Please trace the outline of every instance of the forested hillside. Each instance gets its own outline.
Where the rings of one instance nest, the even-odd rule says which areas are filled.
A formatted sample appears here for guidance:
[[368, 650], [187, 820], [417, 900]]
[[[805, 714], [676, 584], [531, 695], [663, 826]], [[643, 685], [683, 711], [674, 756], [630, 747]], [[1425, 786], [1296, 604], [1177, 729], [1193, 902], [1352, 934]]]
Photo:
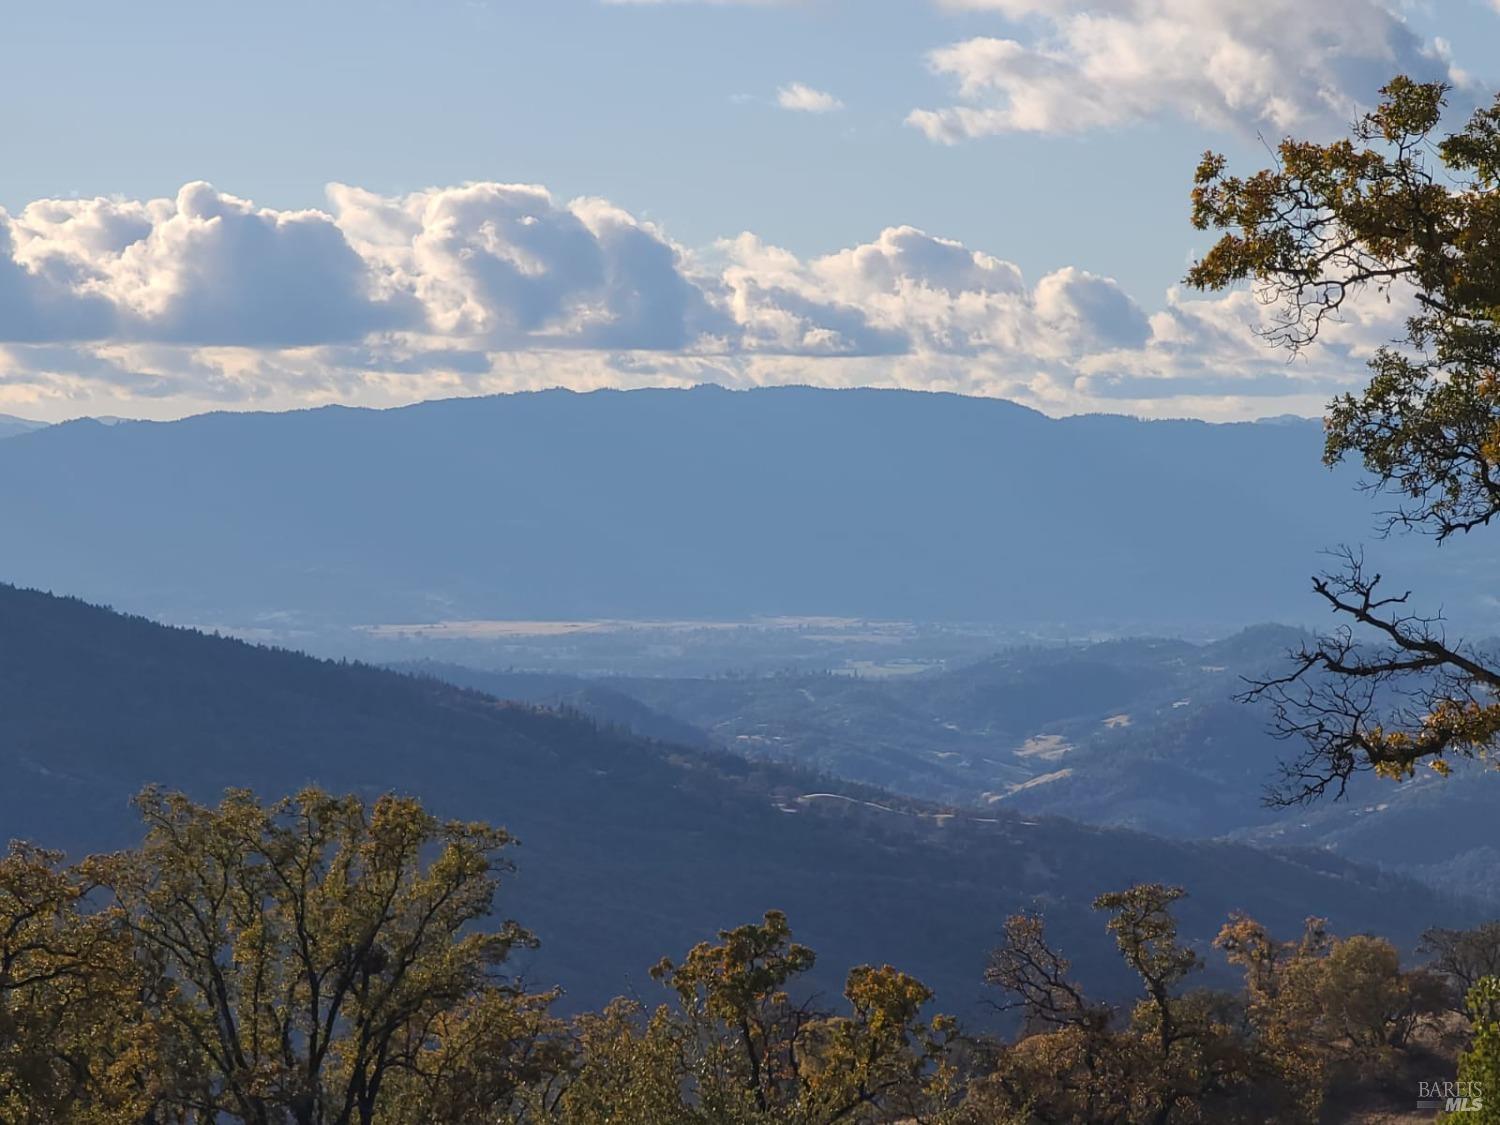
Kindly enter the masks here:
[[1230, 844], [1187, 844], [1005, 812], [936, 816], [936, 810], [798, 770], [665, 745], [575, 719], [360, 665], [325, 662], [111, 614], [78, 601], [7, 588], [0, 591], [0, 742], [7, 785], [0, 792], [0, 819], [9, 834], [76, 852], [125, 843], [134, 829], [127, 798], [149, 782], [166, 782], [204, 800], [233, 785], [281, 795], [311, 782], [372, 798], [389, 790], [421, 796], [438, 815], [490, 819], [520, 837], [519, 872], [501, 897], [500, 912], [524, 918], [543, 940], [531, 971], [563, 984], [574, 1001], [593, 1003], [633, 984], [660, 953], [711, 934], [727, 920], [756, 917], [770, 907], [786, 910], [833, 964], [897, 962], [922, 975], [954, 1010], [973, 1010], [981, 957], [1008, 912], [1042, 902], [1082, 975], [1107, 990], [1123, 983], [1086, 905], [1093, 895], [1146, 878], [1174, 881], [1195, 891], [1183, 914], [1185, 932], [1202, 942], [1232, 910], [1244, 909], [1285, 931], [1316, 911], [1346, 932], [1377, 931], [1409, 944], [1425, 926], [1473, 918], [1472, 909], [1331, 857], [1271, 855]]
[[[724, 748], [761, 760], [792, 764], [914, 797], [973, 807], [1052, 815], [1183, 839], [1223, 837], [1270, 844], [1311, 846], [1413, 875], [1441, 888], [1500, 902], [1500, 856], [1493, 833], [1493, 810], [1500, 795], [1500, 773], [1466, 769], [1463, 784], [1446, 786], [1431, 773], [1396, 784], [1370, 776], [1357, 777], [1344, 801], [1282, 809], [1266, 803], [1291, 748], [1271, 733], [1267, 710], [1236, 701], [1250, 679], [1280, 665], [1303, 635], [1290, 629], [1261, 626], [1209, 644], [1156, 640], [1011, 649], [987, 660], [932, 674], [884, 678], [834, 674], [726, 675], [708, 678], [582, 677], [493, 672], [436, 663], [411, 664], [411, 669], [502, 697], [561, 705], [648, 736]], [[1441, 834], [1429, 830], [1435, 816], [1445, 825]]]

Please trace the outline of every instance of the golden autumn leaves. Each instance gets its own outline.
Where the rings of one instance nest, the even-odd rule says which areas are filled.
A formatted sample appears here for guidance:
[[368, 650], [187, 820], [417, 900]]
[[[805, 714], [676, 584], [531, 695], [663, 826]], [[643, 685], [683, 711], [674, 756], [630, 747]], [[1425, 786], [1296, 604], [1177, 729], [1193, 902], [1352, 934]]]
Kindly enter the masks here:
[[[1288, 139], [1277, 146], [1275, 165], [1247, 177], [1229, 175], [1224, 157], [1207, 153], [1194, 176], [1191, 216], [1195, 226], [1220, 236], [1188, 273], [1188, 284], [1212, 290], [1248, 281], [1274, 316], [1267, 337], [1294, 352], [1306, 347], [1364, 291], [1411, 305], [1404, 338], [1376, 351], [1365, 388], [1335, 398], [1326, 414], [1326, 460], [1359, 459], [1376, 489], [1397, 499], [1383, 527], [1431, 534], [1438, 540], [1483, 529], [1500, 513], [1500, 101], [1476, 110], [1460, 128], [1443, 134], [1447, 87], [1398, 77], [1384, 88], [1381, 105], [1356, 123], [1350, 137], [1324, 144]], [[1314, 580], [1315, 591], [1347, 623], [1298, 652], [1291, 673], [1259, 683], [1249, 695], [1272, 702], [1280, 733], [1305, 740], [1308, 750], [1290, 769], [1286, 799], [1299, 800], [1341, 790], [1354, 773], [1367, 769], [1389, 778], [1411, 777], [1420, 762], [1446, 777], [1453, 757], [1486, 758], [1500, 730], [1500, 667], [1481, 650], [1449, 639], [1440, 613], [1423, 616], [1408, 608], [1408, 595], [1388, 593], [1357, 552], [1343, 549], [1343, 572]]]

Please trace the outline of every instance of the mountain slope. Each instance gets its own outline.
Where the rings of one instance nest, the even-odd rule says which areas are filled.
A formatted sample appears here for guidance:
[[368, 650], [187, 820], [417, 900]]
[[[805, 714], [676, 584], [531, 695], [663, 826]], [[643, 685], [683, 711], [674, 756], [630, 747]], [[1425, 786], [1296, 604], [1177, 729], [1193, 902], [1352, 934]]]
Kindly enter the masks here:
[[[1064, 751], [1051, 745], [1078, 730], [1093, 727], [1144, 698], [1172, 694], [1184, 655], [1195, 650], [1186, 642], [1133, 640], [1094, 646], [1020, 647], [985, 660], [932, 674], [888, 679], [864, 679], [846, 675], [793, 673], [712, 678], [618, 677], [603, 681], [654, 709], [712, 734], [724, 746], [930, 799], [977, 805], [1058, 767], [1051, 765]], [[1041, 740], [1028, 752], [1028, 739]]]
[[649, 707], [638, 699], [599, 680], [558, 673], [478, 670], [461, 665], [432, 661], [412, 661], [388, 666], [393, 670], [415, 676], [432, 678], [463, 688], [474, 690], [501, 700], [525, 703], [557, 710], [574, 711], [602, 724], [618, 727], [649, 739], [700, 749], [715, 748], [715, 743], [704, 731]]
[[[771, 388], [740, 392], [706, 388], [581, 394], [559, 391], [433, 402], [384, 412], [331, 407], [283, 414], [212, 414], [175, 422], [66, 423], [0, 443], [0, 480], [28, 483], [0, 491], [0, 526], [15, 530], [0, 566], [0, 579], [61, 589], [173, 620], [243, 625], [293, 616], [370, 624], [461, 618], [735, 618], [776, 615], [1059, 623], [1123, 630], [1310, 614], [1304, 590], [1324, 546], [1368, 537], [1373, 503], [1353, 488], [1354, 474], [1321, 468], [1319, 426], [1156, 422], [1096, 416], [1054, 420], [1004, 401], [912, 392]], [[1429, 544], [1392, 541], [1379, 547], [1385, 572], [1442, 596], [1451, 615], [1481, 611], [1492, 569], [1484, 544], [1451, 544], [1438, 559]]]
[[1315, 911], [1346, 932], [1374, 928], [1409, 942], [1423, 925], [1467, 921], [1471, 914], [1420, 889], [1326, 857], [1275, 856], [1234, 845], [1181, 844], [1043, 818], [938, 816], [871, 791], [831, 788], [810, 775], [651, 743], [571, 718], [360, 665], [328, 662], [112, 614], [74, 600], [0, 587], [0, 832], [74, 850], [119, 845], [135, 835], [126, 797], [148, 782], [163, 782], [209, 799], [230, 784], [278, 795], [311, 781], [372, 796], [389, 788], [419, 794], [443, 815], [494, 820], [518, 833], [520, 874], [504, 889], [501, 908], [537, 930], [545, 942], [530, 971], [538, 981], [562, 981], [576, 1003], [594, 1003], [628, 986], [653, 994], [642, 973], [655, 959], [774, 906], [788, 911], [801, 937], [822, 954], [822, 987], [836, 990], [843, 967], [865, 961], [898, 963], [933, 983], [951, 1009], [973, 1015], [983, 957], [1007, 911], [1040, 902], [1086, 980], [1119, 985], [1117, 962], [1086, 903], [1095, 893], [1146, 878], [1183, 883], [1195, 893], [1183, 915], [1187, 931], [1205, 942], [1229, 910], [1244, 908], [1284, 931]]
[[[845, 675], [795, 673], [711, 678], [615, 677], [599, 680], [547, 675], [556, 699], [612, 723], [651, 733], [675, 722], [710, 744], [926, 799], [1066, 818], [1182, 839], [1218, 837], [1331, 849], [1344, 856], [1405, 871], [1441, 886], [1500, 901], [1500, 866], [1495, 865], [1494, 809], [1500, 798], [1500, 770], [1473, 769], [1447, 783], [1431, 774], [1399, 784], [1366, 776], [1355, 777], [1346, 800], [1290, 809], [1268, 808], [1262, 799], [1282, 760], [1297, 749], [1270, 736], [1266, 710], [1235, 701], [1246, 681], [1281, 666], [1302, 636], [1295, 630], [1264, 625], [1209, 644], [1143, 638], [1076, 646], [1022, 647], [935, 674], [868, 680]], [[489, 673], [432, 664], [432, 674], [509, 698], [532, 680], [514, 673]], [[640, 717], [619, 700], [632, 697]]]
[[43, 424], [5, 414], [0, 414], [0, 439], [14, 436], [43, 428]]

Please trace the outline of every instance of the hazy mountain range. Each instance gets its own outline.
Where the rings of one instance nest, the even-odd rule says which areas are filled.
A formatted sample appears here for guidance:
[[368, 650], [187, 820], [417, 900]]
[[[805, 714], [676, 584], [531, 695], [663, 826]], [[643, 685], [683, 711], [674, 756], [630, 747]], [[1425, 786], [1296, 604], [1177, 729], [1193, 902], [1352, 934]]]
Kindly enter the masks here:
[[43, 424], [30, 421], [26, 419], [0, 413], [0, 439], [9, 437], [43, 428]]
[[[713, 618], [822, 614], [926, 620], [1044, 622], [1123, 631], [1306, 617], [1316, 611], [1305, 592], [1323, 547], [1368, 538], [1378, 503], [1355, 489], [1355, 471], [1323, 469], [1316, 423], [1212, 425], [1089, 415], [1057, 420], [1005, 401], [899, 391], [774, 388], [740, 392], [708, 388], [579, 394], [556, 391], [434, 402], [384, 412], [336, 407], [279, 414], [212, 414], [169, 423], [76, 421], [0, 442], [0, 477], [28, 483], [0, 495], [0, 526], [8, 531], [0, 578], [84, 596], [174, 620], [245, 625], [275, 617], [369, 623], [488, 618]], [[1481, 543], [1444, 546], [1394, 539], [1377, 547], [1382, 568], [1442, 600], [1451, 616], [1488, 615], [1493, 556]]]

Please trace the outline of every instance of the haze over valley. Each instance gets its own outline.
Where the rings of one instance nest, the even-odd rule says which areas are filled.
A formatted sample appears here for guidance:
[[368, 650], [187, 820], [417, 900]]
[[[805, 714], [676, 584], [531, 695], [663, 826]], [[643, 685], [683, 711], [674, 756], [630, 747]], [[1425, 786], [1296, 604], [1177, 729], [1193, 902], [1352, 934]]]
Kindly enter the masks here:
[[[1390, 499], [1358, 492], [1355, 470], [1320, 466], [1321, 428], [1314, 422], [1217, 425], [1087, 415], [1054, 420], [1007, 402], [911, 392], [782, 388], [736, 392], [704, 388], [582, 394], [559, 391], [435, 402], [383, 412], [332, 408], [282, 414], [211, 414], [169, 423], [65, 423], [0, 442], [0, 473], [36, 484], [0, 495], [0, 523], [12, 532], [8, 577], [174, 622], [253, 631], [267, 639], [317, 645], [324, 629], [344, 630], [327, 652], [387, 658], [403, 627], [484, 620], [742, 622], [770, 618], [858, 618], [924, 627], [978, 625], [991, 638], [963, 649], [976, 657], [997, 640], [1161, 633], [1223, 635], [1255, 623], [1320, 621], [1306, 591], [1328, 548], [1371, 540]], [[1435, 552], [1421, 537], [1396, 536], [1380, 544], [1380, 566], [1467, 626], [1496, 626], [1487, 542], [1451, 541]], [[923, 660], [945, 651], [936, 637], [912, 649]]]

